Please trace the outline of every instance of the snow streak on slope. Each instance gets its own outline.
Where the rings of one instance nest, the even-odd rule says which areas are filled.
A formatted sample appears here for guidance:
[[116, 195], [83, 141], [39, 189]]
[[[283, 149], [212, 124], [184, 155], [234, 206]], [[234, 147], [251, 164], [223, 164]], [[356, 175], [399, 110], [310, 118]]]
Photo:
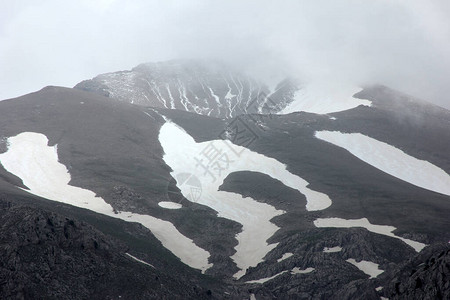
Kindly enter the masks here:
[[[270, 277], [258, 279], [256, 280], [246, 281], [246, 283], [258, 283], [262, 284], [275, 278], [285, 273], [289, 272], [288, 270], [285, 270]], [[294, 267], [290, 272], [291, 276], [292, 275], [299, 274], [307, 274], [312, 272], [316, 269], [315, 268], [309, 267], [308, 268], [303, 270], [298, 267]]]
[[153, 267], [151, 268], [156, 269], [154, 266], [140, 259], [139, 259], [136, 257], [128, 253], [125, 253], [126, 255], [136, 261], [148, 266]]
[[205, 270], [212, 266], [208, 261], [209, 253], [197, 246], [189, 239], [183, 235], [169, 222], [158, 219], [151, 216], [127, 212], [114, 213], [112, 207], [101, 198], [91, 191], [69, 185], [71, 178], [66, 167], [58, 161], [57, 147], [49, 147], [47, 138], [44, 134], [25, 132], [8, 139], [9, 146], [7, 152], [0, 155], [0, 162], [7, 171], [21, 178], [24, 185], [29, 188], [28, 192], [47, 199], [65, 203], [90, 210], [129, 222], [137, 222], [150, 229], [163, 245], [181, 259], [186, 264], [194, 268]]
[[360, 227], [365, 228], [370, 231], [379, 234], [399, 239], [412, 247], [419, 253], [426, 245], [422, 243], [411, 240], [397, 236], [393, 232], [396, 228], [392, 226], [384, 225], [375, 225], [370, 223], [367, 218], [346, 220], [347, 219], [335, 218], [319, 218], [314, 221], [314, 226], [321, 228], [325, 227], [344, 228]]
[[371, 106], [371, 101], [355, 98], [352, 96], [363, 89], [351, 86], [340, 85], [336, 86], [326, 82], [326, 84], [312, 83], [302, 87], [295, 93], [294, 100], [278, 114], [285, 114], [302, 111], [311, 113], [324, 114], [347, 110], [354, 108], [360, 105]]
[[98, 75], [94, 78], [77, 84], [75, 88], [99, 93], [122, 101], [140, 105], [160, 108], [179, 109], [199, 114], [222, 118], [233, 117], [245, 113], [256, 113], [265, 107], [264, 102], [265, 95], [270, 93], [267, 87], [262, 83], [242, 73], [234, 71], [224, 66], [209, 62], [180, 60], [167, 62], [142, 64], [129, 71], [123, 71]]
[[292, 254], [294, 253], [288, 252], [286, 253], [284, 253], [281, 258], [278, 259], [277, 262], [280, 262], [294, 255]]
[[246, 283], [259, 283], [261, 284], [271, 280], [279, 276], [280, 275], [281, 275], [288, 272], [288, 270], [286, 270], [269, 277], [263, 278], [255, 280], [246, 281]]
[[[274, 248], [276, 244], [267, 245], [267, 241], [279, 228], [269, 221], [274, 217], [283, 213], [283, 211], [277, 210], [271, 205], [260, 203], [249, 197], [243, 197], [239, 194], [223, 191], [219, 191], [219, 187], [230, 173], [241, 171], [252, 171], [266, 174], [281, 181], [287, 186], [297, 189], [307, 197], [307, 210], [317, 210], [324, 209], [331, 205], [331, 199], [326, 195], [307, 188], [308, 182], [286, 170], [286, 166], [276, 160], [223, 140], [216, 140], [200, 143], [196, 143], [194, 139], [181, 128], [171, 122], [167, 122], [161, 127], [159, 139], [165, 153], [163, 159], [172, 169], [172, 177], [176, 178], [178, 174], [190, 174], [194, 176], [201, 182], [202, 192], [197, 202], [210, 207], [218, 212], [219, 216], [241, 223], [243, 227], [242, 232], [237, 235], [238, 244], [235, 248], [237, 252], [232, 257], [236, 264], [241, 270], [234, 276], [238, 278], [244, 275], [248, 267], [257, 265], [269, 251]], [[191, 191], [188, 186], [177, 184], [186, 199], [191, 199], [190, 195]], [[215, 156], [215, 161], [211, 163], [207, 161]]]
[[346, 133], [326, 131], [320, 131], [315, 134], [317, 138], [321, 139], [341, 147], [347, 150], [354, 155], [365, 162], [389, 174], [416, 186], [443, 194], [450, 195], [450, 176], [446, 172], [434, 165], [426, 161], [417, 159], [386, 143], [374, 139], [359, 133]]

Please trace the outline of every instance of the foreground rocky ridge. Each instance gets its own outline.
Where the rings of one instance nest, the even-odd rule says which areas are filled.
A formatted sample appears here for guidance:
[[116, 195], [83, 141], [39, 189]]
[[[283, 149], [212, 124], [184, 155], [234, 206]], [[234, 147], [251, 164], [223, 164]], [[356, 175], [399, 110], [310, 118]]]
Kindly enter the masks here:
[[450, 246], [447, 242], [446, 244], [437, 244], [427, 248], [419, 254], [405, 263], [391, 271], [386, 277], [384, 281], [386, 287], [383, 293], [388, 299], [431, 299], [450, 299]]
[[212, 292], [194, 283], [188, 278], [183, 279], [182, 272], [175, 277], [155, 268], [139, 262], [126, 254], [129, 249], [124, 243], [100, 232], [86, 223], [32, 207], [18, 206], [2, 201], [0, 211], [0, 299], [7, 299], [157, 299], [185, 299], [186, 297], [194, 299], [213, 299]]
[[[385, 247], [376, 246], [390, 241], [361, 229], [354, 229], [349, 232], [333, 229], [293, 235], [268, 256], [266, 262], [251, 270], [241, 283], [210, 283], [211, 289], [204, 288], [203, 283], [180, 273], [174, 277], [160, 269], [136, 261], [126, 254], [129, 249], [123, 242], [102, 233], [86, 223], [32, 207], [20, 206], [1, 200], [0, 207], [1, 234], [0, 239], [0, 298], [5, 299], [213, 299], [246, 299], [251, 292], [258, 299], [378, 299], [382, 296], [392, 299], [447, 299], [450, 293], [449, 281], [450, 271], [450, 246], [446, 244], [436, 244], [425, 249], [419, 254], [411, 255], [411, 250], [404, 246], [403, 253], [397, 253], [397, 263], [380, 264], [387, 271], [378, 277], [370, 280], [367, 275], [344, 261], [348, 257], [377, 260], [376, 248], [382, 256]], [[307, 269], [309, 265], [315, 267], [313, 271], [302, 274], [286, 272], [262, 284], [244, 282], [256, 278], [265, 278], [284, 270]], [[341, 251], [327, 253], [323, 251], [325, 246], [346, 245]], [[293, 256], [278, 262], [285, 248], [294, 252]], [[409, 260], [402, 262], [404, 256], [410, 256]]]

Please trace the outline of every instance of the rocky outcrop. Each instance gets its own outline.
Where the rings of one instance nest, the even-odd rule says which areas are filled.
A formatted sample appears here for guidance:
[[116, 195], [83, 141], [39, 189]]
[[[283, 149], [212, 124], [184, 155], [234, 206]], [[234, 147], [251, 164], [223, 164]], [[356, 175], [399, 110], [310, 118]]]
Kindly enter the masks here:
[[176, 277], [168, 276], [161, 271], [139, 262], [126, 255], [127, 247], [122, 243], [102, 233], [85, 223], [53, 213], [30, 207], [14, 206], [6, 202], [0, 202], [0, 299], [187, 299], [213, 299], [213, 292], [198, 285], [181, 273]]
[[391, 299], [409, 299], [413, 300], [438, 299], [450, 299], [450, 244], [437, 244], [427, 248], [421, 253], [400, 267], [396, 270], [391, 272], [384, 292], [385, 297]]

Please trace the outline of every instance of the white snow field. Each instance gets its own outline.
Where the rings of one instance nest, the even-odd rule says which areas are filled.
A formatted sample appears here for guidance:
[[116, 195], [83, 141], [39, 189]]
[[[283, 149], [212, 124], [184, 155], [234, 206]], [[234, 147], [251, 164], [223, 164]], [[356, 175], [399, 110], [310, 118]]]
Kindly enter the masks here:
[[391, 237], [396, 238], [401, 240], [413, 248], [419, 253], [426, 245], [422, 243], [411, 240], [397, 236], [393, 232], [396, 228], [392, 226], [384, 225], [375, 225], [370, 223], [367, 218], [355, 219], [348, 220], [339, 218], [319, 218], [314, 221], [314, 225], [317, 227], [322, 228], [326, 227], [343, 228], [361, 227], [366, 229], [374, 233], [380, 234]]
[[323, 252], [326, 253], [334, 253], [339, 252], [343, 249], [341, 248], [343, 247], [337, 246], [333, 247], [324, 247]]
[[112, 207], [101, 198], [96, 196], [92, 191], [69, 185], [71, 177], [66, 167], [58, 161], [57, 146], [49, 147], [47, 137], [41, 133], [25, 132], [13, 137], [8, 138], [8, 151], [0, 155], [0, 162], [6, 170], [22, 179], [24, 185], [29, 188], [28, 192], [47, 199], [60, 202], [87, 209], [109, 216], [131, 222], [137, 222], [150, 229], [163, 245], [181, 259], [185, 264], [203, 271], [212, 266], [208, 261], [210, 253], [195, 245], [193, 241], [181, 234], [172, 223], [149, 216], [128, 212], [114, 213]]
[[[200, 143], [196, 143], [194, 139], [180, 127], [171, 122], [167, 122], [161, 127], [159, 139], [165, 153], [163, 159], [172, 169], [172, 177], [176, 178], [177, 174], [188, 173], [196, 177], [201, 183], [202, 188], [201, 195], [196, 202], [207, 206], [217, 211], [219, 216], [238, 222], [243, 225], [242, 232], [237, 235], [238, 244], [235, 248], [236, 252], [232, 257], [240, 271], [234, 275], [237, 279], [244, 275], [248, 267], [257, 265], [269, 251], [276, 247], [276, 243], [270, 245], [266, 242], [279, 228], [269, 221], [274, 217], [285, 213], [270, 205], [258, 202], [249, 197], [244, 197], [235, 193], [219, 191], [219, 187], [230, 173], [241, 171], [250, 171], [263, 173], [281, 181], [287, 186], [297, 189], [306, 196], [307, 201], [306, 210], [321, 210], [331, 206], [331, 199], [325, 194], [309, 189], [307, 181], [287, 171], [285, 165], [273, 159], [223, 140], [216, 140]], [[191, 191], [186, 185], [177, 184], [184, 196], [189, 199]]]
[[394, 147], [388, 144], [359, 133], [343, 133], [336, 131], [320, 131], [315, 133], [316, 137], [345, 149], [358, 158], [367, 163], [384, 172], [416, 186], [450, 196], [450, 175], [438, 167], [426, 161], [417, 159]]
[[368, 261], [362, 260], [358, 262], [354, 259], [350, 258], [350, 259], [345, 260], [355, 266], [366, 274], [370, 276], [370, 278], [375, 278], [379, 275], [385, 271], [380, 269], [379, 270], [379, 265], [375, 263]]
[[372, 102], [368, 100], [354, 98], [353, 95], [354, 95], [362, 90], [361, 88], [343, 84], [335, 84], [335, 85], [328, 83], [313, 83], [305, 85], [295, 93], [294, 100], [278, 113], [281, 114], [287, 114], [300, 111], [319, 114], [324, 114], [348, 110], [356, 107], [360, 105], [371, 106]]

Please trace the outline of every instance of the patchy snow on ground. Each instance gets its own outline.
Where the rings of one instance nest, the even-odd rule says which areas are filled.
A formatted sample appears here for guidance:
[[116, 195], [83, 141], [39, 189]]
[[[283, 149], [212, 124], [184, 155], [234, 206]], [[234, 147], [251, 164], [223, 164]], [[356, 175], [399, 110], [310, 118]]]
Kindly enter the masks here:
[[9, 146], [8, 151], [0, 155], [0, 162], [7, 171], [21, 178], [29, 193], [51, 200], [61, 202], [87, 209], [112, 217], [121, 219], [128, 222], [137, 222], [150, 229], [163, 245], [177, 256], [185, 263], [190, 266], [204, 271], [212, 266], [208, 261], [210, 253], [195, 245], [192, 240], [181, 234], [172, 223], [147, 215], [125, 212], [114, 213], [112, 207], [101, 198], [96, 196], [92, 191], [69, 185], [71, 178], [67, 168], [58, 161], [57, 146], [49, 147], [47, 137], [41, 133], [25, 132], [8, 139]]
[[182, 208], [182, 205], [179, 203], [168, 201], [162, 201], [158, 203], [159, 206], [164, 208], [171, 209], [178, 209]]
[[343, 228], [361, 227], [366, 229], [374, 233], [380, 234], [391, 237], [396, 238], [401, 240], [413, 248], [419, 253], [426, 245], [422, 243], [411, 240], [397, 236], [393, 232], [396, 228], [392, 226], [384, 225], [375, 225], [370, 223], [367, 218], [355, 219], [350, 219], [350, 220], [338, 218], [319, 218], [314, 221], [314, 225], [317, 227], [322, 228], [326, 227]]
[[[198, 143], [180, 127], [171, 122], [167, 122], [161, 127], [159, 139], [165, 153], [163, 159], [172, 169], [171, 177], [176, 178], [178, 174], [191, 174], [201, 182], [201, 194], [195, 202], [208, 206], [217, 211], [219, 216], [238, 222], [243, 225], [242, 231], [236, 237], [239, 243], [235, 248], [236, 252], [232, 258], [240, 270], [234, 277], [239, 278], [244, 275], [248, 267], [257, 265], [269, 251], [278, 245], [265, 242], [280, 228], [269, 221], [274, 217], [285, 213], [270, 205], [258, 202], [249, 197], [243, 197], [239, 194], [223, 191], [219, 191], [219, 187], [230, 173], [241, 171], [251, 171], [266, 174], [281, 181], [287, 186], [297, 189], [307, 197], [307, 210], [320, 210], [331, 206], [331, 200], [327, 195], [307, 188], [308, 182], [286, 170], [286, 166], [276, 160], [223, 140], [216, 140]], [[186, 198], [193, 192], [187, 185], [176, 184]]]
[[313, 272], [315, 269], [316, 268], [309, 267], [303, 270], [297, 267], [295, 267], [291, 270], [291, 274], [305, 274]]
[[362, 260], [358, 262], [354, 259], [350, 258], [350, 259], [345, 260], [355, 266], [359, 269], [366, 274], [370, 276], [370, 278], [375, 278], [379, 275], [385, 271], [380, 269], [379, 270], [379, 265], [375, 263], [368, 261]]
[[343, 247], [337, 246], [333, 247], [324, 247], [323, 252], [326, 253], [332, 253], [339, 252], [343, 249], [341, 248]]
[[352, 97], [363, 89], [357, 87], [341, 84], [333, 84], [327, 83], [313, 83], [303, 86], [295, 93], [294, 100], [278, 114], [285, 114], [302, 111], [311, 113], [324, 114], [348, 110], [356, 107], [360, 105], [371, 106], [371, 101], [362, 99]]
[[374, 139], [359, 133], [343, 133], [336, 131], [319, 131], [314, 135], [318, 138], [343, 148], [365, 162], [384, 172], [416, 186], [443, 194], [450, 195], [450, 175], [438, 167], [426, 161], [417, 159], [394, 147], [386, 143]]
[[134, 256], [128, 253], [125, 253], [126, 255], [136, 261], [151, 267], [155, 269], [157, 269], [154, 266], [142, 260], [141, 260]]
[[280, 262], [294, 255], [292, 254], [294, 253], [286, 252], [288, 253], [284, 253], [281, 258], [278, 259], [277, 262]]

